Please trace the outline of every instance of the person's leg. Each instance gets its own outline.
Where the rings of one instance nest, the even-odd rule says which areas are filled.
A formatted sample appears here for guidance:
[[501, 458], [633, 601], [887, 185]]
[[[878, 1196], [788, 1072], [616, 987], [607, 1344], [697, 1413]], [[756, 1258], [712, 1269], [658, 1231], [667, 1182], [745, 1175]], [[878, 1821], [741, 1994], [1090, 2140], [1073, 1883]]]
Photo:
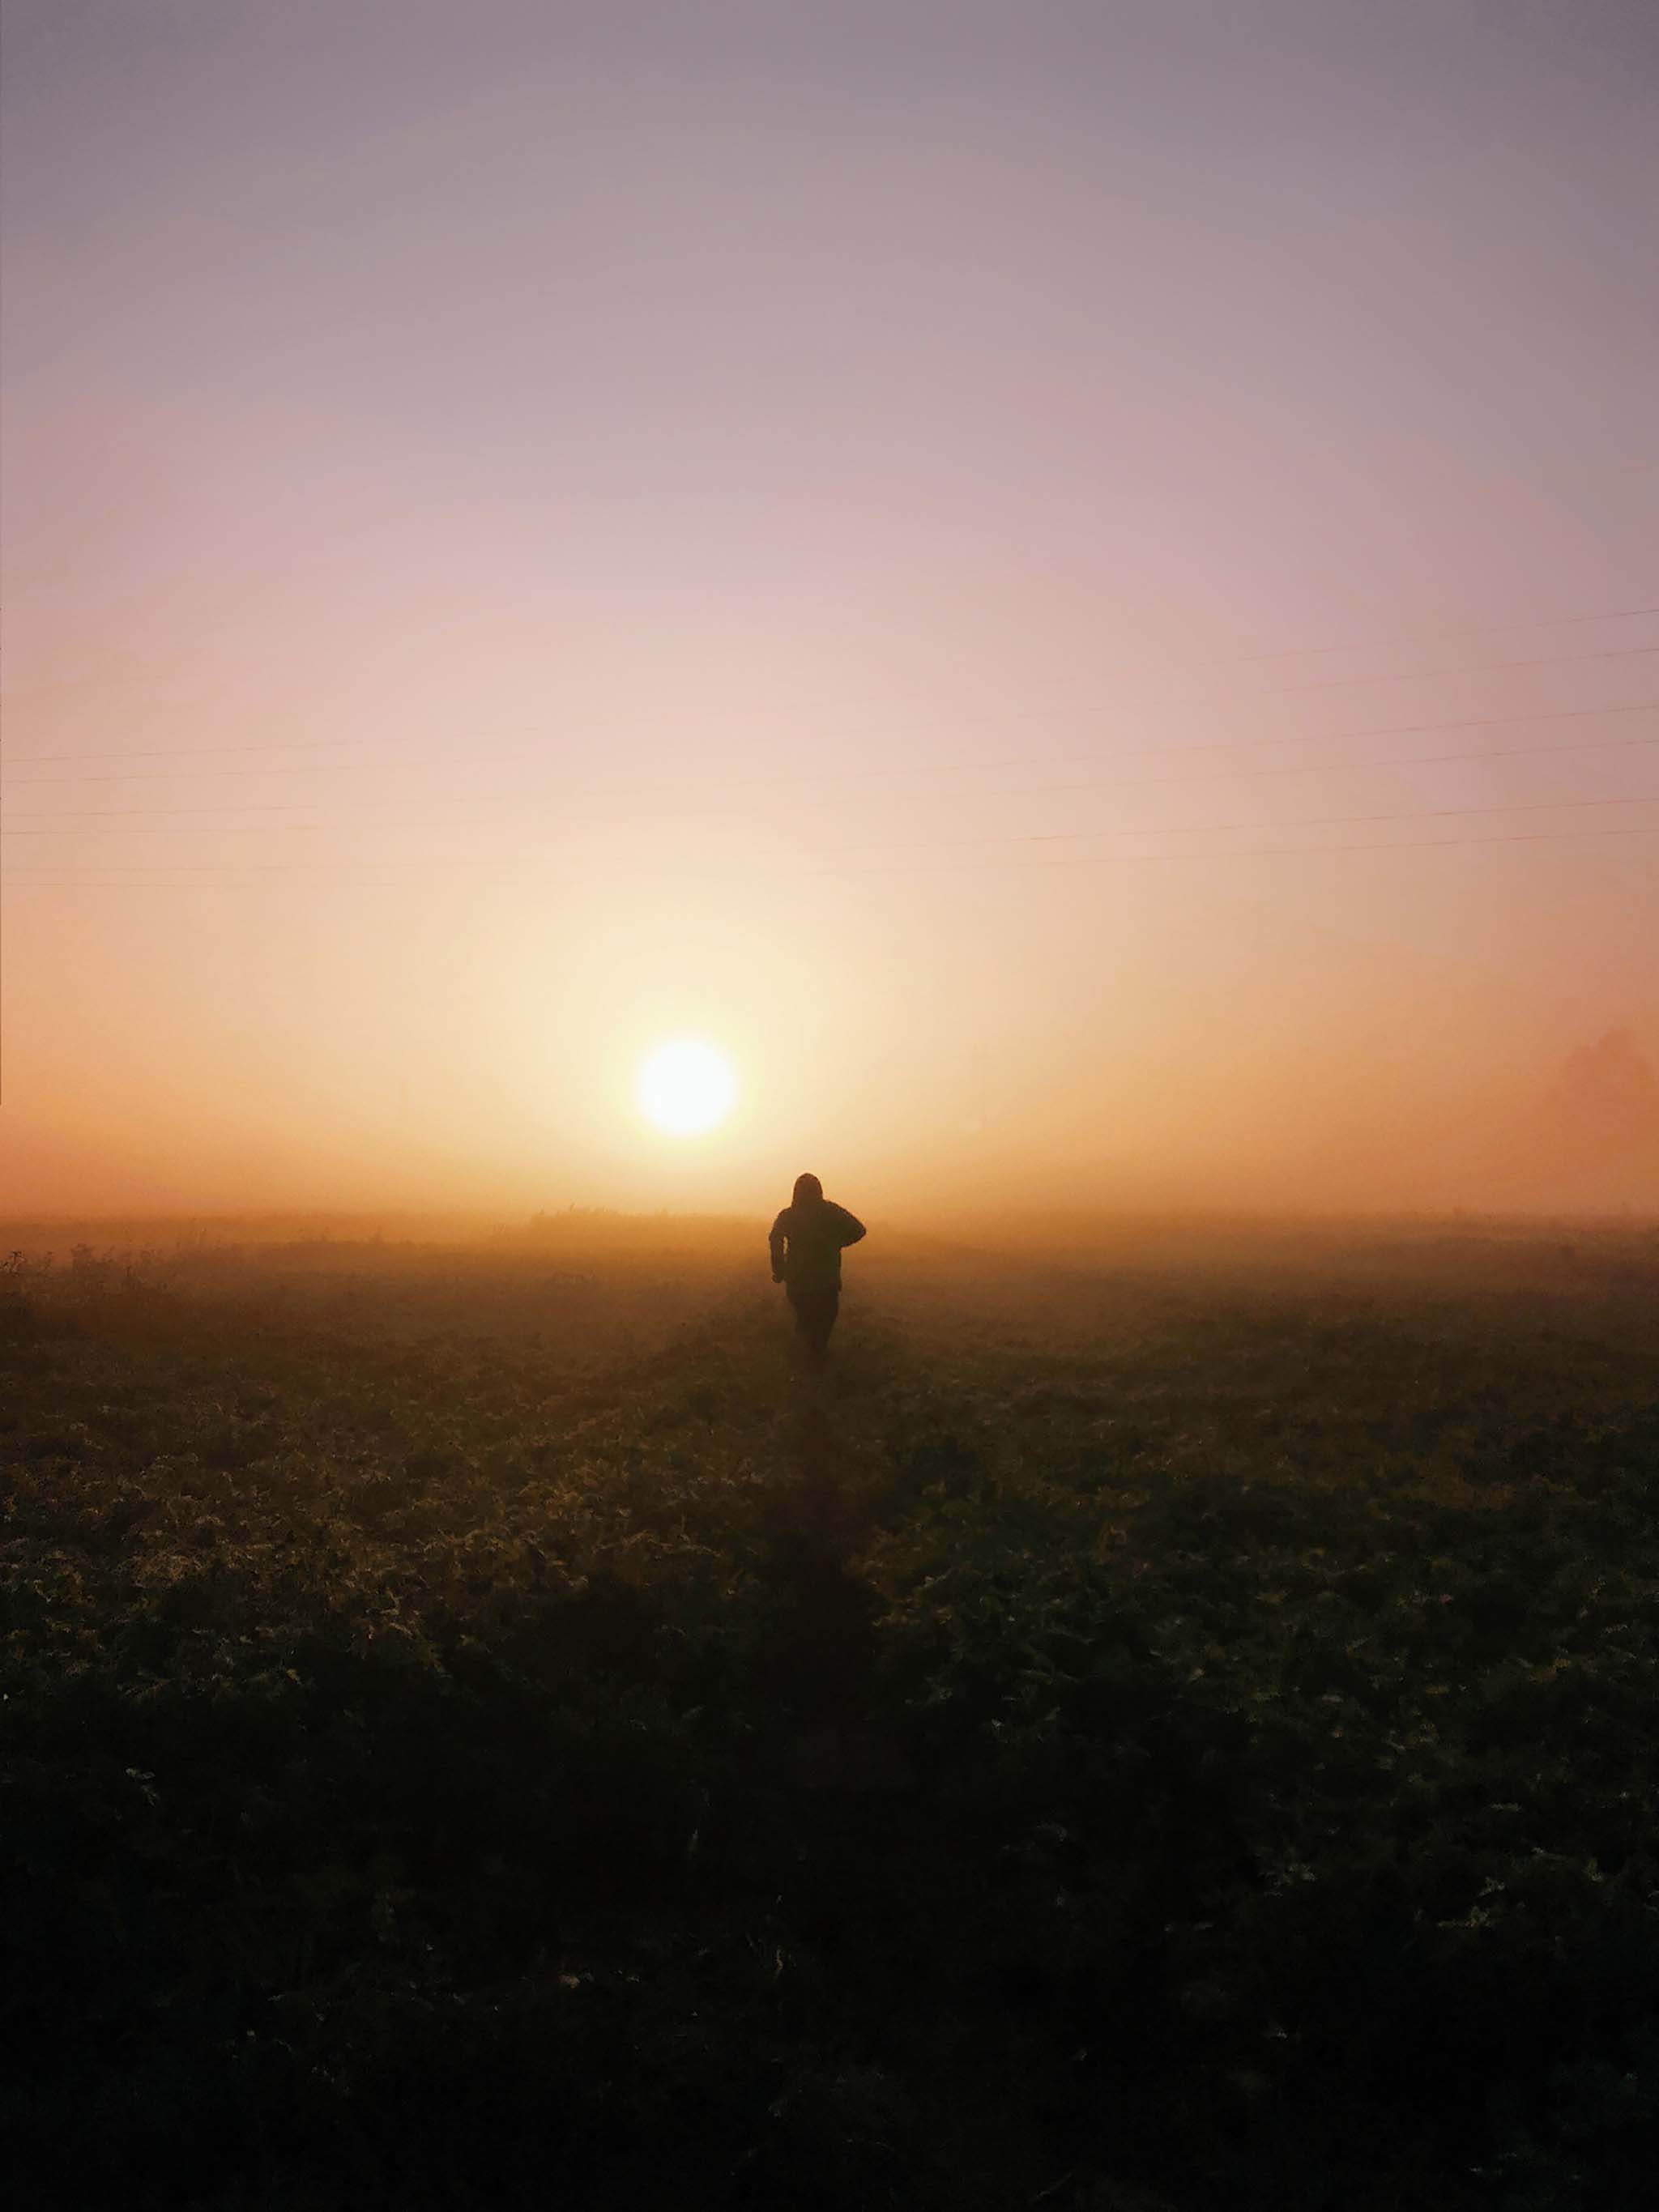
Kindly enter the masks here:
[[801, 1320], [802, 1332], [810, 1350], [816, 1358], [822, 1359], [826, 1354], [830, 1336], [836, 1317], [839, 1294], [838, 1290], [833, 1288], [812, 1292], [803, 1303]]
[[805, 1350], [817, 1360], [823, 1358], [838, 1310], [839, 1288], [824, 1290], [790, 1290], [787, 1295], [795, 1316], [797, 1333]]

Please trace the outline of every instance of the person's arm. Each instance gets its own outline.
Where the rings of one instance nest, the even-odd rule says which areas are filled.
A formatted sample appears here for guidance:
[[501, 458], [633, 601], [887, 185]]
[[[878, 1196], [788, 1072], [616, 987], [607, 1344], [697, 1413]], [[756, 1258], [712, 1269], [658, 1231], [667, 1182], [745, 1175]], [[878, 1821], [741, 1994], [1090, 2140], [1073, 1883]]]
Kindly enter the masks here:
[[784, 1260], [787, 1235], [786, 1210], [775, 1218], [769, 1234], [769, 1243], [773, 1281], [777, 1284], [784, 1280]]
[[862, 1240], [866, 1233], [864, 1224], [843, 1207], [836, 1206], [839, 1218], [840, 1244], [844, 1248]]

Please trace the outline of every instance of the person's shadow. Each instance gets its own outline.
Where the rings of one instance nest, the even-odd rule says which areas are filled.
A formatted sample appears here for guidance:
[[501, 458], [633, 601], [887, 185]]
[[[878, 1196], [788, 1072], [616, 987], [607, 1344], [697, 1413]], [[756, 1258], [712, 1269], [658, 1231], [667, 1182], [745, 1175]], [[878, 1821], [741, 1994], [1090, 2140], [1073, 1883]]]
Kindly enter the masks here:
[[818, 1361], [798, 1372], [785, 1436], [789, 1476], [775, 1495], [768, 1530], [767, 1573], [774, 1601], [773, 1620], [762, 1652], [768, 1681], [798, 1726], [796, 1778], [810, 1786], [870, 1787], [900, 1785], [908, 1778], [901, 1755], [876, 1739], [867, 1721], [875, 1681], [877, 1595], [850, 1565], [854, 1546], [870, 1518], [836, 1425], [830, 1387]]

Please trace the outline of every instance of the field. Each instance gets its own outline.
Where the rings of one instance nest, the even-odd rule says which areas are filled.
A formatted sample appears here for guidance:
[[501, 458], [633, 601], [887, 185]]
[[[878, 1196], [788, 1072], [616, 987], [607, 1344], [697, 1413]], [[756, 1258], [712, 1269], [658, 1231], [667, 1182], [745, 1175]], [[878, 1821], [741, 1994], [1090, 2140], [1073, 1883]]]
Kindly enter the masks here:
[[1626, 2209], [1659, 2156], [1659, 1861], [1654, 1758], [1659, 1673], [1659, 1239], [1638, 1229], [1108, 1230], [988, 1249], [873, 1234], [856, 1253], [828, 1371], [798, 1366], [755, 1230], [554, 1219], [533, 1233], [461, 1244], [155, 1234], [146, 1253], [20, 1227], [0, 1290], [9, 2064], [0, 2094], [12, 2171], [47, 2160], [52, 2202], [295, 2212], [531, 2204], [1231, 2212], [1236, 2207]]

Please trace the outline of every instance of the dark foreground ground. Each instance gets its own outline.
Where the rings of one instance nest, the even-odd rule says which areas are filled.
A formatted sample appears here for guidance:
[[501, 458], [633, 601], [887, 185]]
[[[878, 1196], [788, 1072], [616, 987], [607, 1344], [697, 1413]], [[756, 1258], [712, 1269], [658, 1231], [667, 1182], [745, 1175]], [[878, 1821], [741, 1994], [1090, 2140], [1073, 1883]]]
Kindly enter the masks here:
[[555, 1225], [541, 1243], [465, 1250], [333, 1243], [14, 1264], [0, 1289], [8, 2063], [0, 2087], [8, 2172], [52, 2175], [40, 2201], [287, 2212], [489, 2205], [1008, 2208], [1104, 2212], [1633, 2206], [1659, 2160], [1659, 1898], [1653, 1741], [1659, 1683], [1659, 1248], [1642, 1236], [1116, 1240], [1058, 1261], [865, 1247], [827, 1375], [800, 1375], [752, 1252], [641, 1234], [606, 1249]]

